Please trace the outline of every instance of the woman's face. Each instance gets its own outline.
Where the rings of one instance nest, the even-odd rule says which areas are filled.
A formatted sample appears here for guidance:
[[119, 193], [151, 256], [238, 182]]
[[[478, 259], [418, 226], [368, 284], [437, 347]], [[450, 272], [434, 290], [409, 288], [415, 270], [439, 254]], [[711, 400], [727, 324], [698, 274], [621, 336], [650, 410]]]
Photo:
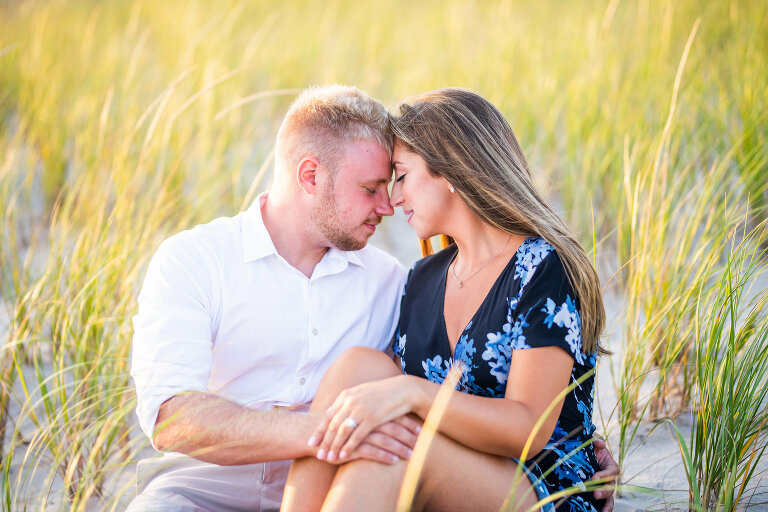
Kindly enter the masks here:
[[448, 210], [451, 204], [451, 194], [447, 180], [441, 177], [432, 177], [425, 162], [419, 155], [407, 150], [402, 144], [396, 142], [393, 153], [394, 183], [391, 194], [391, 206], [402, 208], [411, 226], [420, 238], [425, 239], [435, 235], [445, 233], [445, 226]]

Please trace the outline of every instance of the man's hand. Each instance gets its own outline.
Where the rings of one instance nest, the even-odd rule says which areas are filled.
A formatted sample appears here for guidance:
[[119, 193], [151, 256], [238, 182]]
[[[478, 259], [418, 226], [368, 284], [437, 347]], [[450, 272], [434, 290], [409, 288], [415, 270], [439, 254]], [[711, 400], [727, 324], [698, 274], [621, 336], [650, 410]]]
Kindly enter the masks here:
[[604, 487], [597, 488], [594, 492], [595, 499], [606, 499], [602, 512], [612, 512], [614, 507], [614, 490], [620, 474], [620, 469], [618, 464], [613, 458], [603, 439], [596, 438], [593, 443], [594, 452], [600, 468], [600, 470], [594, 474], [591, 480], [605, 480]]
[[370, 433], [358, 447], [345, 459], [336, 459], [332, 461], [323, 458], [324, 461], [335, 464], [341, 464], [358, 459], [367, 459], [386, 464], [393, 464], [400, 460], [407, 460], [411, 455], [421, 428], [421, 423], [412, 417], [402, 416], [382, 425]]

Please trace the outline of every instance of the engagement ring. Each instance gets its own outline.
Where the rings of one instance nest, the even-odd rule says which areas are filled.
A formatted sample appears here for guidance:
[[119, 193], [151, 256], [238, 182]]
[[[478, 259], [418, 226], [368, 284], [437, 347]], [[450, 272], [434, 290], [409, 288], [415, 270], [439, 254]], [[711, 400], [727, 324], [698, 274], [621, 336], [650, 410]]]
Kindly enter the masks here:
[[348, 417], [344, 422], [344, 424], [352, 429], [355, 429], [358, 425], [358, 424], [355, 419], [351, 418], [353, 417]]

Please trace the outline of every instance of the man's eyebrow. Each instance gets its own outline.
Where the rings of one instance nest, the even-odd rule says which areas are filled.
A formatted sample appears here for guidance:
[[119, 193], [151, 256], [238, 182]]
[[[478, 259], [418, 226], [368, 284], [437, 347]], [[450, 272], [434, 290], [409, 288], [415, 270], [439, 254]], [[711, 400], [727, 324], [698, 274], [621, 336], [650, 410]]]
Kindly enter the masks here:
[[391, 179], [387, 179], [379, 178], [381, 179], [375, 179], [365, 180], [362, 182], [368, 184], [373, 183], [379, 183], [388, 184]]

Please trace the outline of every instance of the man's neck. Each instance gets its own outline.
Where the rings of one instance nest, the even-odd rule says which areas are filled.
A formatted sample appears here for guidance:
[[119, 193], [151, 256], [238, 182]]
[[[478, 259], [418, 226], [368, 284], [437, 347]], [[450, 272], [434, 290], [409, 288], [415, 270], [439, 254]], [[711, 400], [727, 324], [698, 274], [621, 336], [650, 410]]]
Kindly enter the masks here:
[[329, 248], [318, 239], [316, 234], [311, 232], [307, 229], [310, 225], [308, 212], [294, 201], [285, 199], [270, 193], [260, 205], [263, 221], [278, 254], [292, 266], [310, 278], [315, 267], [321, 260]]

